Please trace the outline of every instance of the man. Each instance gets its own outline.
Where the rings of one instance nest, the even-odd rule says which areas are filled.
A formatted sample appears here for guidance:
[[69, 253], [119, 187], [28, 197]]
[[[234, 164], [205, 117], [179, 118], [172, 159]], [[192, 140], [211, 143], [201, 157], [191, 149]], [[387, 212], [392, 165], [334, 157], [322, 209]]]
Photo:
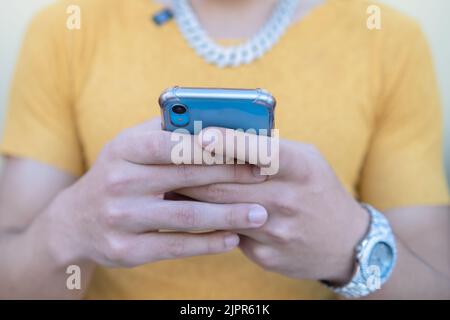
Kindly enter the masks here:
[[[80, 31], [66, 29], [66, 1], [58, 2], [36, 17], [29, 30], [16, 71], [2, 151], [7, 156], [1, 183], [1, 238], [0, 295], [4, 297], [131, 298], [323, 298], [335, 296], [322, 282], [344, 296], [383, 298], [446, 298], [450, 297], [449, 201], [442, 163], [441, 113], [428, 47], [415, 23], [385, 6], [381, 32], [366, 29], [368, 1], [301, 1], [292, 13], [292, 22], [276, 46], [249, 64], [225, 69], [207, 63], [190, 49], [173, 21], [157, 27], [148, 18], [164, 6], [144, 0], [81, 0], [69, 2], [80, 6], [83, 18]], [[278, 98], [276, 117], [281, 136], [279, 173], [267, 179], [248, 165], [208, 166], [172, 165], [170, 134], [159, 129], [159, 119], [148, 121], [159, 113], [155, 102], [162, 89], [175, 84], [189, 86], [267, 88]], [[276, 6], [278, 1], [242, 0], [190, 1], [203, 29], [218, 43], [229, 43], [256, 34]], [[382, 286], [380, 291], [354, 275], [368, 272], [356, 259], [355, 251], [369, 261], [374, 256], [374, 273]], [[71, 264], [81, 267], [81, 290], [66, 289], [67, 269]], [[358, 248], [361, 239], [373, 239], [373, 230], [387, 234], [372, 248]], [[177, 201], [161, 199], [172, 190], [199, 201]], [[177, 11], [177, 22], [182, 26], [183, 7]], [[363, 289], [354, 292], [347, 286], [353, 282]], [[200, 230], [220, 230], [207, 233], [191, 233]], [[200, 148], [204, 142], [191, 138]], [[179, 232], [157, 232], [162, 229]]]

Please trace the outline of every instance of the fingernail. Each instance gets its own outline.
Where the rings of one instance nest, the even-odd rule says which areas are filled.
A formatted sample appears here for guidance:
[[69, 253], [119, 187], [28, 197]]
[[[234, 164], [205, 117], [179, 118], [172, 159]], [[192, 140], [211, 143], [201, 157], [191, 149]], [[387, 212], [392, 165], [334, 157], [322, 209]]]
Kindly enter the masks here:
[[256, 205], [258, 206], [253, 206], [250, 210], [248, 214], [248, 218], [249, 220], [252, 224], [261, 225], [267, 220], [268, 215], [266, 210], [261, 206]]
[[225, 237], [225, 244], [226, 248], [231, 248], [235, 247], [239, 244], [239, 240], [240, 240], [238, 236], [234, 234], [230, 234]]

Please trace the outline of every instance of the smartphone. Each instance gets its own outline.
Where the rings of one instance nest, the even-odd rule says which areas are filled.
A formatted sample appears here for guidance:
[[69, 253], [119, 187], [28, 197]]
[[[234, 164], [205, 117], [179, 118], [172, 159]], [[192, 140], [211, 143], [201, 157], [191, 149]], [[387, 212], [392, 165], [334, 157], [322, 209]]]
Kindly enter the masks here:
[[245, 131], [252, 130], [257, 134], [270, 135], [274, 125], [274, 111], [276, 104], [276, 100], [268, 91], [261, 89], [239, 89], [205, 88], [172, 87], [164, 91], [159, 98], [159, 104], [161, 109], [162, 123], [163, 130], [174, 131], [181, 128], [186, 130], [192, 134], [197, 134], [199, 130], [209, 127], [221, 127], [233, 129], [241, 129]]

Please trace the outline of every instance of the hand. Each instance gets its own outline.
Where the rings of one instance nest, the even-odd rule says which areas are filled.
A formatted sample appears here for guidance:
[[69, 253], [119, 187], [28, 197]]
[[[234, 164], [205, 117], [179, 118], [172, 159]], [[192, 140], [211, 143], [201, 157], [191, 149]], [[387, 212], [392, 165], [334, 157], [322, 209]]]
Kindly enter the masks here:
[[[239, 237], [233, 232], [220, 231], [198, 234], [187, 233], [190, 231], [252, 229], [260, 226], [266, 221], [266, 215], [252, 221], [253, 212], [263, 211], [260, 206], [248, 203], [236, 204], [212, 204], [193, 201], [174, 201], [164, 200], [164, 194], [169, 191], [185, 187], [207, 185], [215, 183], [256, 183], [265, 179], [253, 174], [250, 166], [223, 165], [219, 166], [183, 165], [176, 166], [171, 163], [171, 152], [172, 144], [170, 134], [160, 130], [160, 119], [126, 130], [105, 146], [92, 168], [77, 182], [61, 194], [53, 204], [53, 214], [48, 218], [56, 231], [51, 242], [55, 252], [60, 259], [68, 262], [80, 260], [92, 261], [107, 266], [131, 267], [164, 259], [171, 259], [197, 255], [212, 254], [229, 251], [238, 245]], [[179, 232], [157, 232], [162, 229]]]
[[[351, 279], [355, 262], [354, 251], [357, 244], [366, 233], [369, 222], [369, 215], [344, 188], [329, 165], [315, 147], [305, 144], [280, 140], [279, 145], [279, 172], [260, 184], [215, 184], [178, 190], [182, 194], [198, 200], [214, 203], [258, 203], [265, 207], [269, 214], [269, 219], [261, 228], [250, 230], [238, 230], [241, 235], [240, 247], [247, 256], [262, 267], [294, 278], [324, 280], [343, 285]], [[207, 139], [199, 143], [205, 148], [228, 158], [226, 150], [216, 149], [217, 145], [225, 146], [224, 140], [213, 147]], [[234, 132], [235, 139], [255, 139], [255, 135], [251, 136], [241, 132]], [[272, 138], [257, 136], [258, 147], [268, 143]], [[199, 137], [211, 137], [214, 133], [204, 131]], [[249, 161], [248, 149], [245, 157], [238, 160]], [[240, 153], [234, 150], [233, 156]], [[224, 131], [221, 136], [226, 137]]]

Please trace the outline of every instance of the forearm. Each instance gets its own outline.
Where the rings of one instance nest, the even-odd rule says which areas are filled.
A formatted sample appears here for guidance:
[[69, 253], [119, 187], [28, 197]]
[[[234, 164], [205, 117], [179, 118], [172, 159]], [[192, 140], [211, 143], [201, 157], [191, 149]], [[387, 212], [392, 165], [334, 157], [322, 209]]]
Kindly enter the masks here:
[[369, 297], [382, 299], [399, 298], [425, 298], [450, 299], [450, 206], [426, 207], [404, 208], [392, 210], [386, 214], [396, 235], [398, 252], [397, 264], [391, 277], [382, 289]]
[[388, 282], [378, 291], [366, 298], [368, 299], [450, 299], [450, 278], [445, 275], [424, 262], [408, 250], [401, 241], [397, 241], [398, 257], [396, 266]]
[[[66, 252], [59, 252], [55, 250], [64, 250], [63, 246], [55, 246], [55, 226], [51, 225], [48, 218], [48, 211], [39, 215], [28, 228], [22, 231], [16, 231], [0, 230], [0, 250], [2, 257], [0, 267], [0, 298], [34, 298], [41, 299], [52, 298], [73, 299], [82, 298], [94, 267], [93, 263], [85, 261], [73, 261], [65, 260]], [[69, 290], [66, 285], [67, 279], [70, 275], [65, 272], [70, 264], [77, 264], [81, 269], [81, 290]], [[51, 208], [49, 210], [56, 210]]]

